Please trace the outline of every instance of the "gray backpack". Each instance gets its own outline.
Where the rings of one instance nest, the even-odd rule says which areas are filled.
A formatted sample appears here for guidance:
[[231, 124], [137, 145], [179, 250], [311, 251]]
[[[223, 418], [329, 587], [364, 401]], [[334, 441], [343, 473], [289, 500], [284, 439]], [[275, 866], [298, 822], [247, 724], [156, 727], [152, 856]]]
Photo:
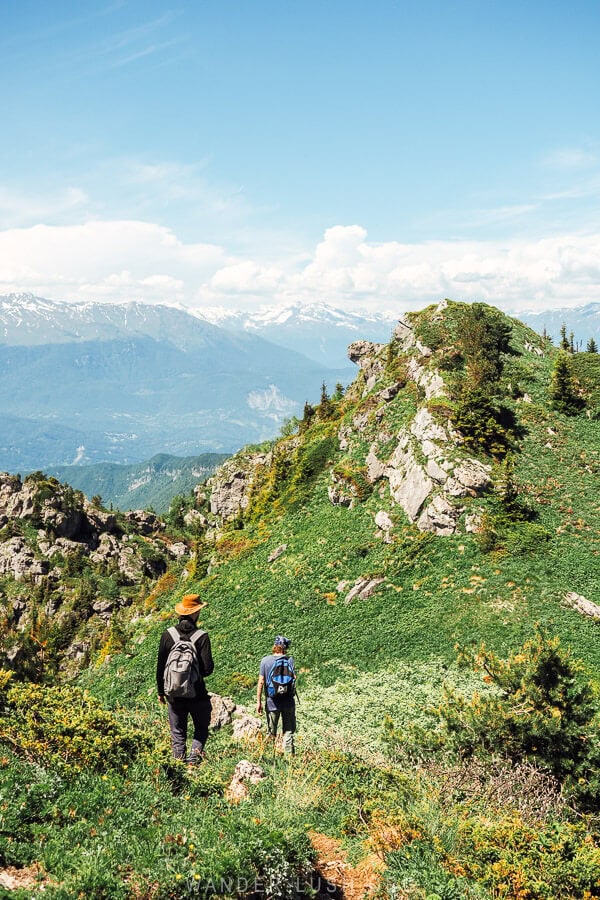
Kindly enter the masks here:
[[196, 694], [195, 686], [200, 677], [200, 668], [195, 643], [205, 632], [197, 629], [190, 637], [182, 637], [174, 626], [167, 630], [174, 642], [167, 659], [164, 672], [164, 692], [167, 699], [172, 700], [180, 698], [194, 698]]

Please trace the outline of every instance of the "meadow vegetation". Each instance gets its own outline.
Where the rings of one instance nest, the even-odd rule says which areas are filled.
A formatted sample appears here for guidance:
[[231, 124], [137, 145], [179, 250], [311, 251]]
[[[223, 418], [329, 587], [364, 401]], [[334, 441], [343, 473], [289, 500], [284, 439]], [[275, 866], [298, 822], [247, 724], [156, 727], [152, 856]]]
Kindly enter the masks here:
[[[449, 304], [442, 317], [434, 306], [412, 317], [417, 338], [432, 351], [427, 365], [444, 373], [448, 393], [427, 403], [436, 421], [453, 423], [467, 452], [492, 465], [492, 486], [472, 503], [480, 521], [479, 531], [441, 536], [417, 530], [393, 501], [386, 484], [368, 481], [364, 460], [375, 434], [382, 452], [425, 400], [407, 374], [407, 357], [396, 340], [382, 351], [382, 375], [370, 390], [362, 372], [349, 390], [322, 391], [319, 403], [307, 404], [302, 421], [288, 424], [252, 483], [247, 506], [216, 535], [187, 532], [196, 549], [195, 561], [177, 564], [142, 593], [119, 623], [109, 652], [96, 652], [74, 682], [40, 686], [36, 671], [0, 674], [0, 867], [38, 864], [45, 897], [168, 898], [217, 895], [280, 898], [314, 895], [323, 877], [322, 836], [334, 842], [345, 865], [339, 883], [353, 899], [370, 883], [375, 896], [427, 900], [545, 900], [600, 897], [599, 623], [563, 603], [569, 590], [599, 603], [597, 571], [600, 548], [600, 421], [593, 415], [597, 376], [577, 372], [582, 407], [574, 414], [553, 402], [555, 350], [523, 325], [483, 305]], [[286, 761], [263, 739], [239, 745], [228, 726], [212, 734], [203, 766], [193, 771], [170, 760], [165, 713], [156, 703], [154, 681], [157, 645], [178, 598], [193, 589], [207, 601], [200, 623], [210, 633], [217, 666], [209, 688], [251, 708], [258, 662], [278, 632], [290, 635], [299, 671], [298, 753]], [[240, 758], [262, 765], [267, 776], [239, 805], [229, 802], [226, 788]], [[358, 578], [383, 579], [367, 599], [345, 600]], [[352, 496], [352, 507], [330, 503], [331, 474]], [[373, 519], [383, 509], [394, 522], [389, 543], [379, 534]], [[173, 508], [170, 527], [180, 529], [191, 498]], [[400, 387], [392, 402], [381, 403], [376, 394], [392, 382]], [[353, 435], [348, 447], [340, 450], [340, 428]]]

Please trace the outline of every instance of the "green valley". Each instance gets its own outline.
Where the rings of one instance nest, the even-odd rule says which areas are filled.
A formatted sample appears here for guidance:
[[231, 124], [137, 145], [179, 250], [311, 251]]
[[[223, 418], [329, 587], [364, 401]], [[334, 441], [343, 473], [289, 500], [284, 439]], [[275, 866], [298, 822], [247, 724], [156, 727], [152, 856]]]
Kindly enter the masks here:
[[101, 496], [103, 503], [121, 510], [144, 509], [152, 508], [159, 513], [167, 512], [175, 495], [189, 495], [198, 481], [206, 480], [226, 458], [228, 454], [206, 453], [198, 456], [180, 457], [160, 453], [146, 462], [133, 464], [105, 463], [64, 466], [46, 469], [48, 473], [90, 497], [97, 495]]

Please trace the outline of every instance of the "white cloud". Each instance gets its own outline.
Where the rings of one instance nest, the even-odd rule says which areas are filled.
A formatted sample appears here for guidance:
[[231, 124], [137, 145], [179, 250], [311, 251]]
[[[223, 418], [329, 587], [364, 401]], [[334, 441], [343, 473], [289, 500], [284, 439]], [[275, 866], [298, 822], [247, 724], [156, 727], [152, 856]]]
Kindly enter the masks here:
[[448, 296], [467, 300], [478, 299], [513, 308], [548, 308], [600, 300], [600, 233], [559, 235], [538, 240], [433, 241], [410, 244], [395, 242], [370, 243], [365, 229], [358, 225], [329, 227], [311, 254], [300, 262], [296, 253], [280, 254], [279, 259], [238, 258], [217, 244], [185, 243], [171, 230], [152, 223], [136, 221], [99, 221], [69, 226], [38, 226], [0, 231], [0, 293], [26, 290], [56, 299], [176, 301], [196, 306], [248, 307], [297, 300], [303, 302], [323, 301], [343, 307], [382, 309], [410, 308]]
[[265, 266], [260, 265], [250, 260], [245, 260], [218, 270], [210, 280], [209, 287], [215, 291], [227, 294], [245, 294], [258, 295], [277, 291], [284, 280], [283, 272], [275, 267]]
[[35, 195], [17, 191], [0, 185], [0, 228], [3, 224], [22, 225], [41, 220], [51, 218], [55, 221], [60, 221], [63, 216], [85, 209], [89, 204], [89, 198], [85, 191], [77, 187], [72, 186], [58, 192], [43, 194], [36, 193]]
[[25, 229], [13, 229], [0, 232], [0, 291], [27, 290], [54, 298], [70, 300], [105, 299], [180, 300], [190, 295], [218, 269], [228, 263], [228, 255], [217, 245], [196, 243], [184, 244], [170, 231], [162, 226], [136, 221], [114, 221], [110, 222], [92, 222], [76, 226], [52, 226], [40, 225]]
[[563, 169], [580, 169], [587, 168], [594, 165], [598, 160], [597, 154], [583, 148], [572, 147], [556, 149], [547, 154], [543, 159], [543, 163], [550, 168]]

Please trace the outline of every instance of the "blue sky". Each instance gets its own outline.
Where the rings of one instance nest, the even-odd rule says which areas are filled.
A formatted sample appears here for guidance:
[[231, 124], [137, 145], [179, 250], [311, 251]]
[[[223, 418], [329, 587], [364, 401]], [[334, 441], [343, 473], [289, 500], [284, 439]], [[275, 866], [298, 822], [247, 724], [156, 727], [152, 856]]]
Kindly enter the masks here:
[[600, 298], [600, 134], [600, 5], [596, 2], [373, 2], [234, 0], [173, 4], [151, 0], [54, 2], [5, 0], [0, 6], [0, 56], [3, 138], [0, 144], [0, 290], [32, 290], [69, 299], [166, 299], [198, 304], [250, 305], [295, 299], [388, 307], [433, 298], [442, 290], [514, 305], [570, 305]]

